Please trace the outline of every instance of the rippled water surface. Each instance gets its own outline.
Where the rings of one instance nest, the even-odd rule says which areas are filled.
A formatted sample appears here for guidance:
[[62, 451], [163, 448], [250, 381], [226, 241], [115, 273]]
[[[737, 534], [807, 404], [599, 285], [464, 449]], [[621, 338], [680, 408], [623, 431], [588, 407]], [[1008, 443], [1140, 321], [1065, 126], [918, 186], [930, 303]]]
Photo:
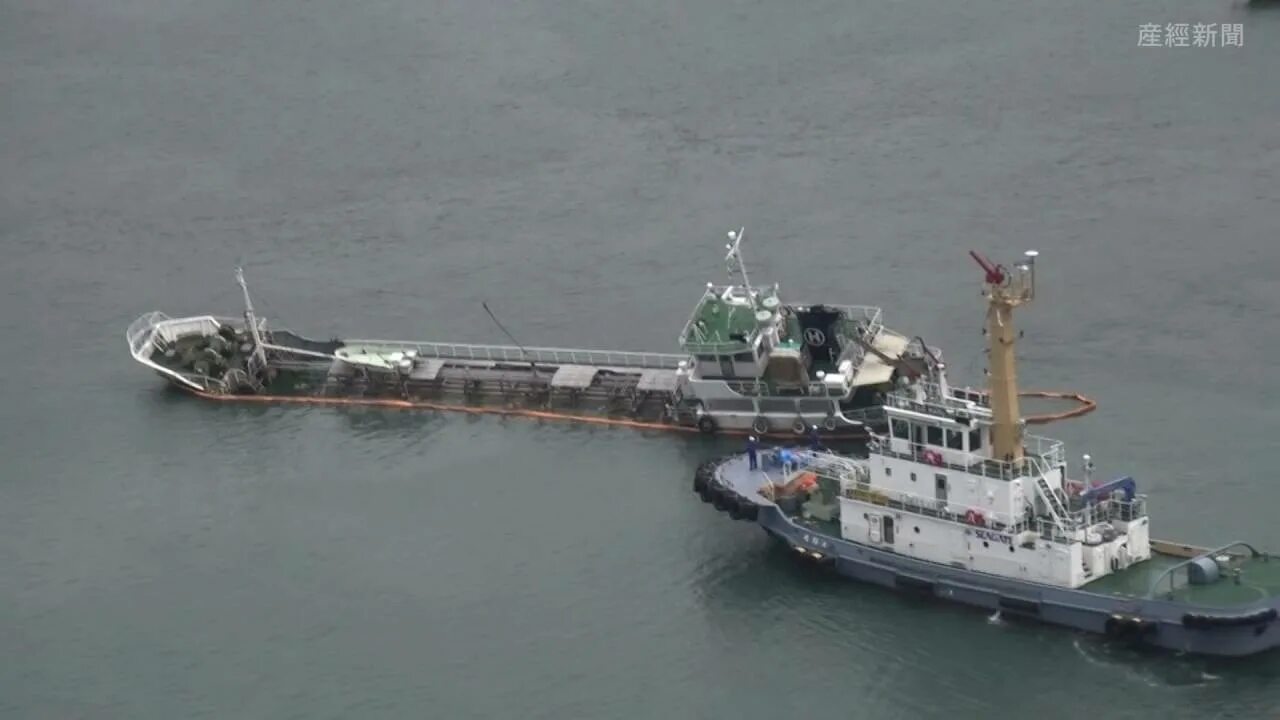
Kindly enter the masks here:
[[[1280, 710], [1280, 659], [1232, 663], [1130, 654], [1076, 634], [898, 597], [800, 568], [757, 531], [698, 504], [688, 485], [697, 461], [730, 448], [687, 438], [514, 420], [326, 409], [211, 406], [173, 395], [127, 358], [122, 329], [140, 312], [238, 312], [232, 267], [243, 263], [264, 316], [305, 333], [502, 342], [479, 304], [485, 300], [526, 343], [668, 351], [705, 281], [722, 279], [722, 232], [745, 223], [754, 280], [780, 282], [787, 297], [883, 305], [890, 325], [944, 347], [955, 380], [982, 381], [980, 278], [964, 252], [976, 247], [1002, 259], [1030, 246], [1042, 250], [1040, 299], [1022, 315], [1026, 385], [1083, 391], [1101, 402], [1096, 414], [1049, 429], [1112, 475], [1132, 473], [1151, 495], [1158, 536], [1202, 542], [1247, 538], [1280, 549], [1275, 475], [1277, 322], [1280, 11], [1270, 3], [900, 2], [446, 2], [0, 0], [0, 329], [5, 337], [0, 415], [0, 715], [47, 718], [304, 717], [828, 717], [1257, 718]], [[1243, 48], [1137, 48], [1139, 24], [1242, 23]]]

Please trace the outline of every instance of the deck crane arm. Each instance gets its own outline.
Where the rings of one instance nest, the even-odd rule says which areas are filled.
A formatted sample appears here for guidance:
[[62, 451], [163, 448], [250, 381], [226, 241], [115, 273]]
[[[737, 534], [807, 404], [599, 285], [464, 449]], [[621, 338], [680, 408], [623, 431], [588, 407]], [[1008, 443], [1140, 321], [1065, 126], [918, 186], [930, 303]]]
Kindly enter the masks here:
[[1002, 285], [1007, 276], [1003, 266], [998, 264], [993, 264], [977, 252], [971, 250], [969, 253], [980, 266], [986, 274], [986, 283], [993, 285]]

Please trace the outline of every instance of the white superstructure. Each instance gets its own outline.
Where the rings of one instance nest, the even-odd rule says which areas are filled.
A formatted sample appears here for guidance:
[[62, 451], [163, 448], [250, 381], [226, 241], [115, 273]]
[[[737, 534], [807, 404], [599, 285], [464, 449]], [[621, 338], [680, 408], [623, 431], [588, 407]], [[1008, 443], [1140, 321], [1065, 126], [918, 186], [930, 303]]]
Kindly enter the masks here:
[[887, 433], [874, 436], [866, 461], [838, 460], [818, 453], [810, 457], [820, 477], [840, 486], [827, 501], [837, 501], [841, 536], [847, 540], [883, 547], [914, 558], [1002, 576], [1075, 588], [1152, 556], [1144, 497], [1135, 495], [1132, 481], [1126, 478], [1103, 486], [1067, 482], [1067, 465], [1062, 442], [1025, 433], [1016, 411], [1017, 388], [1014, 374], [1011, 307], [1033, 297], [1033, 268], [1029, 260], [1012, 279], [1000, 267], [988, 269], [989, 327], [994, 362], [993, 383], [1009, 379], [1003, 396], [947, 387], [943, 375], [940, 383], [921, 383], [886, 397]]

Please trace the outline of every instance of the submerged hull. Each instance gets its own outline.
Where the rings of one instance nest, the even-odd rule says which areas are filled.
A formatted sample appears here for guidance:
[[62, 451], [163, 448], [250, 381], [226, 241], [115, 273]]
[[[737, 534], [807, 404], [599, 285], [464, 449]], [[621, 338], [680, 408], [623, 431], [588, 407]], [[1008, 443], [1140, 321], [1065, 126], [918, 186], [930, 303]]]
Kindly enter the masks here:
[[769, 534], [810, 562], [820, 563], [851, 579], [1097, 634], [1135, 644], [1181, 652], [1219, 656], [1248, 656], [1280, 647], [1280, 629], [1277, 625], [1280, 596], [1228, 609], [1149, 597], [1118, 596], [992, 575], [910, 557], [867, 544], [849, 541], [829, 532], [807, 526], [758, 493], [759, 482], [748, 469], [745, 455], [735, 457], [702, 467], [695, 478], [694, 487], [704, 499], [736, 518], [756, 522]]
[[[715, 435], [758, 435], [793, 438], [818, 425], [823, 441], [860, 443], [868, 437], [867, 423], [874, 424], [876, 411], [868, 404], [844, 406], [851, 415], [808, 411], [798, 403], [790, 413], [709, 411], [700, 399], [687, 397], [676, 386], [676, 368], [684, 355], [381, 341], [310, 340], [285, 330], [263, 331], [266, 369], [251, 376], [243, 371], [250, 356], [242, 322], [210, 316], [172, 320], [157, 313], [141, 317], [126, 333], [132, 355], [175, 387], [200, 398], [219, 401], [380, 407], [520, 416]], [[376, 365], [386, 356], [412, 351], [417, 359], [411, 369]], [[215, 339], [216, 354], [201, 340]]]

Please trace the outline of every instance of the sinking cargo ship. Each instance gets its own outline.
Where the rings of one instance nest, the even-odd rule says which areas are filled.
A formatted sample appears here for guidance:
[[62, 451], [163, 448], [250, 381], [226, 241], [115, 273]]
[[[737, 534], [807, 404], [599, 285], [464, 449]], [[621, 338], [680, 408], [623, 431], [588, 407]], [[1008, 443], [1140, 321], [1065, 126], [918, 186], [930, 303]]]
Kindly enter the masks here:
[[141, 316], [128, 327], [126, 337], [132, 357], [178, 388], [207, 399], [383, 405], [437, 409], [488, 410], [580, 419], [597, 419], [715, 434], [798, 435], [816, 431], [830, 440], [866, 438], [868, 424], [877, 422], [885, 393], [934, 377], [943, 367], [939, 350], [885, 328], [879, 307], [782, 302], [778, 286], [753, 286], [742, 255], [743, 230], [729, 233], [726, 258], [731, 284], [708, 283], [681, 333], [679, 354], [532, 347], [501, 345], [358, 339], [313, 340], [271, 325], [256, 314], [242, 271], [235, 273], [245, 301], [242, 317], [207, 315], [172, 318], [155, 311]]
[[754, 522], [805, 559], [861, 581], [1103, 635], [1135, 645], [1208, 655], [1245, 656], [1280, 646], [1280, 559], [1238, 539], [1210, 548], [1152, 539], [1146, 499], [1131, 476], [1096, 482], [1090, 457], [1083, 455], [1083, 479], [1069, 480], [1063, 443], [1024, 432], [1015, 368], [1014, 308], [1034, 298], [1035, 255], [1031, 252], [1014, 274], [975, 255], [985, 271], [991, 388], [983, 393], [930, 382], [888, 394], [886, 399], [887, 431], [872, 433], [865, 458], [811, 450], [768, 451], [759, 457], [745, 454], [706, 464], [695, 475], [694, 490], [732, 518]]

